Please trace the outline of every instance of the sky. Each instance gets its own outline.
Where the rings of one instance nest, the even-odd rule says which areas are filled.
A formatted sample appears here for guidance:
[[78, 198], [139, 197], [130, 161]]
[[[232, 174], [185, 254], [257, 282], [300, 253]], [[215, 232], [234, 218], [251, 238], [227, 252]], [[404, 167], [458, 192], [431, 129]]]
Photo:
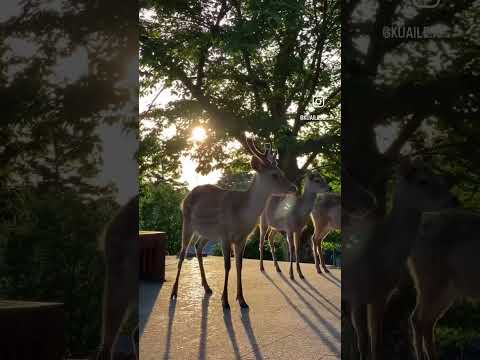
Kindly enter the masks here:
[[[189, 157], [181, 157], [181, 175], [179, 180], [187, 183], [188, 188], [191, 189], [199, 185], [206, 184], [215, 184], [220, 178], [223, 172], [216, 170], [206, 175], [199, 174], [196, 170], [197, 163]], [[159, 105], [164, 106], [170, 101], [174, 99], [174, 96], [170, 93], [168, 89], [163, 90], [157, 98], [155, 98], [159, 91], [159, 88], [150, 94], [139, 98], [139, 109], [140, 113], [148, 109], [154, 99], [154, 105], [158, 106]], [[145, 125], [150, 126], [148, 121], [143, 120]], [[174, 133], [175, 129], [173, 127], [169, 130]]]

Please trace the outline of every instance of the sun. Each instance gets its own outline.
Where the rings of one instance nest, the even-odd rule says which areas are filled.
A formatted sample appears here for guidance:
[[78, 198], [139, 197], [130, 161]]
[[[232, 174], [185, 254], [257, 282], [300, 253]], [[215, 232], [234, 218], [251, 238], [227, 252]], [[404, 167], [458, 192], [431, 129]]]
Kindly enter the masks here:
[[200, 126], [198, 126], [194, 128], [193, 127], [191, 139], [196, 142], [202, 142], [207, 138], [207, 134], [206, 130], [202, 127]]

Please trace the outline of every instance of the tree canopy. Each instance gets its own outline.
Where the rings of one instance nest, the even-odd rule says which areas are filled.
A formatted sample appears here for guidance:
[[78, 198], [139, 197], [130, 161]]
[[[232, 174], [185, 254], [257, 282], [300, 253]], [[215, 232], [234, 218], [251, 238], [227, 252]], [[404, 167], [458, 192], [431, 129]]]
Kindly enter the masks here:
[[[224, 151], [229, 141], [236, 140], [243, 144], [243, 134], [250, 131], [262, 140], [270, 140], [279, 152], [279, 165], [291, 179], [297, 179], [308, 166], [338, 161], [340, 136], [340, 1], [223, 1], [202, 0], [198, 1], [146, 1], [142, 10], [140, 42], [141, 94], [146, 94], [159, 85], [169, 90], [174, 98], [165, 106], [154, 106], [141, 115], [143, 119], [153, 121], [160, 131], [174, 125], [176, 134], [160, 141], [165, 161], [178, 164], [179, 158], [175, 154], [189, 152], [188, 135], [194, 126], [201, 124], [208, 131], [208, 139], [191, 155], [199, 162], [198, 171], [206, 173], [215, 168], [227, 168], [239, 153]], [[313, 108], [312, 99], [317, 93], [326, 99], [322, 108]], [[155, 170], [161, 177], [168, 178], [177, 175], [164, 167]], [[319, 115], [319, 121], [303, 121], [301, 115]], [[304, 164], [298, 166], [296, 158], [304, 158]]]

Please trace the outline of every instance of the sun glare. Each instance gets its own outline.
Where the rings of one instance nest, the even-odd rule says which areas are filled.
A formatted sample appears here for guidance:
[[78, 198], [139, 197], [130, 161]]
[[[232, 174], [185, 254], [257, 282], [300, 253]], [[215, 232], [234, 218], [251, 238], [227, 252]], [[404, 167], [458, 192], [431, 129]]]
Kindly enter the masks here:
[[192, 130], [192, 134], [191, 139], [196, 142], [202, 142], [207, 138], [207, 134], [205, 129], [199, 125]]

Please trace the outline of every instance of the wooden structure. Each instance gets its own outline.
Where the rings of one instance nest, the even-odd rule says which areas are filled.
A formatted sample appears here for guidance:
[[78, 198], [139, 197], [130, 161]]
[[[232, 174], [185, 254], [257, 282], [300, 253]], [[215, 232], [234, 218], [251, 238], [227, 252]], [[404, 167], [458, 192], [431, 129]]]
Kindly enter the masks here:
[[167, 240], [167, 236], [165, 232], [149, 231], [140, 231], [140, 279], [142, 280], [165, 281], [165, 261]]
[[59, 303], [48, 303], [6, 300], [0, 300], [0, 359], [5, 360], [17, 360], [44, 359], [59, 360], [64, 359], [66, 347], [65, 340], [65, 318], [63, 304]]

